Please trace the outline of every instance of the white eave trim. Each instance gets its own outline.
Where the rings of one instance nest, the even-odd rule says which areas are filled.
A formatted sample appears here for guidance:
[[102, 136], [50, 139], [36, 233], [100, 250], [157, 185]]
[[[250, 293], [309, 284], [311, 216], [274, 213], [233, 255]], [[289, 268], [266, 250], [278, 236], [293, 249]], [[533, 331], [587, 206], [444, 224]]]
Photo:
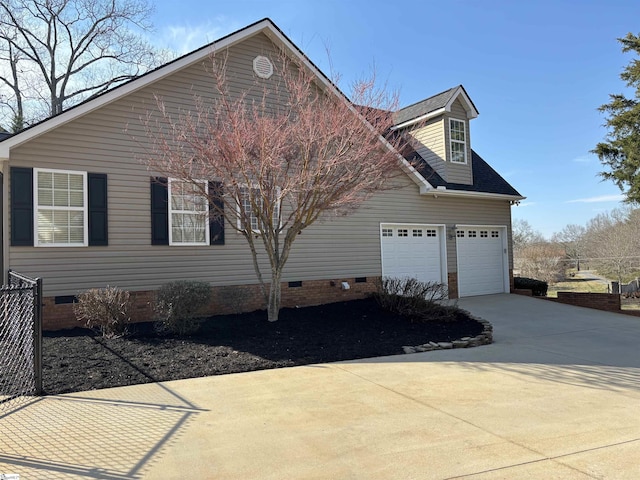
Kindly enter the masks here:
[[452, 105], [459, 96], [461, 96], [463, 101], [466, 105], [467, 119], [473, 119], [477, 117], [479, 113], [476, 109], [462, 86], [458, 86], [456, 92], [452, 96], [450, 100], [446, 103], [445, 110], [450, 113]]
[[342, 95], [331, 83], [277, 28], [270, 20], [266, 19], [249, 27], [245, 28], [218, 41], [214, 42], [146, 74], [119, 86], [87, 102], [71, 108], [20, 133], [16, 134], [0, 143], [0, 159], [8, 159], [10, 155], [10, 150], [56, 128], [141, 89], [174, 73], [209, 57], [213, 52], [227, 48], [258, 33], [263, 33], [273, 40], [288, 48], [302, 63], [314, 72], [322, 83], [335, 93]]
[[444, 187], [440, 187], [420, 193], [426, 195], [432, 195], [435, 197], [442, 196], [463, 197], [478, 198], [493, 199], [508, 200], [514, 202], [518, 202], [524, 200], [526, 197], [518, 195], [498, 194], [494, 193], [456, 190], [451, 190]]
[[440, 115], [446, 112], [445, 107], [438, 109], [416, 118], [407, 121], [392, 127], [391, 130], [395, 131], [429, 119]]

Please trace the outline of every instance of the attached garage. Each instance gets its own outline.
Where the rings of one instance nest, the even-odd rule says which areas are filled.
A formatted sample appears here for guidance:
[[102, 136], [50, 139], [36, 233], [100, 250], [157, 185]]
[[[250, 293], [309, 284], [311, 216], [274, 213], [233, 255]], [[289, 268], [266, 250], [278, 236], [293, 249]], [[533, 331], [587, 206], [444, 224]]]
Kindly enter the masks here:
[[509, 292], [506, 228], [501, 226], [458, 226], [456, 230], [458, 283], [458, 292], [460, 297]]
[[414, 277], [421, 281], [446, 283], [446, 249], [443, 225], [409, 224], [381, 224], [381, 232], [382, 275], [389, 277]]

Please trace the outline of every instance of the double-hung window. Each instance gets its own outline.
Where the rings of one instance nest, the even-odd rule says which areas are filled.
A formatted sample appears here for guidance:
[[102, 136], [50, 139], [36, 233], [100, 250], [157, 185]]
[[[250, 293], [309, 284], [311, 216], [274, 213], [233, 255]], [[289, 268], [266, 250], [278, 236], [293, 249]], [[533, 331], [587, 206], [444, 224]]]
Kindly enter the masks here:
[[34, 218], [35, 246], [88, 246], [87, 179], [86, 172], [43, 169], [34, 169], [35, 213]]
[[[240, 197], [238, 200], [238, 228], [242, 230], [246, 230], [245, 219], [250, 223], [251, 231], [259, 233], [263, 230], [259, 212], [254, 211], [254, 206], [259, 209], [263, 209], [263, 200], [261, 194], [260, 188], [256, 187], [245, 187], [240, 189]], [[280, 223], [280, 202], [278, 199], [273, 207], [272, 220], [274, 228], [278, 227]], [[279, 195], [280, 190], [278, 188], [275, 193]]]
[[451, 162], [456, 163], [467, 163], [466, 142], [466, 133], [465, 122], [457, 119], [449, 119], [450, 135], [450, 142]]
[[169, 179], [168, 191], [169, 199], [169, 245], [209, 245], [209, 230], [208, 226], [209, 204], [207, 194], [208, 182], [203, 181], [196, 184], [174, 179]]

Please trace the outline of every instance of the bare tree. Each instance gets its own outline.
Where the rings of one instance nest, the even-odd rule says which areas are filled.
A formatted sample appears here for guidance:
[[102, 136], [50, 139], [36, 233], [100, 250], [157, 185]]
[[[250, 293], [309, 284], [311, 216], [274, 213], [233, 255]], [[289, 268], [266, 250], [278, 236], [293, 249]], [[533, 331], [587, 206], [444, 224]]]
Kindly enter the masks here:
[[512, 243], [514, 252], [519, 250], [531, 244], [545, 241], [543, 235], [534, 229], [528, 221], [521, 219], [515, 219], [512, 223]]
[[60, 113], [67, 106], [98, 95], [118, 84], [137, 76], [166, 58], [166, 53], [155, 50], [139, 33], [150, 28], [148, 19], [152, 9], [146, 0], [4, 0], [0, 6], [0, 112], [13, 123], [13, 129], [20, 128], [29, 122]]
[[575, 224], [568, 224], [559, 232], [555, 233], [552, 237], [551, 241], [561, 245], [564, 249], [567, 258], [573, 260], [578, 271], [580, 271], [581, 266], [580, 263], [581, 258], [584, 258], [586, 242], [586, 230], [583, 226]]
[[[389, 187], [389, 179], [400, 172], [402, 159], [397, 152], [404, 142], [397, 134], [387, 141], [380, 135], [392, 126], [391, 111], [395, 109], [396, 97], [375, 86], [375, 78], [357, 82], [352, 87], [351, 102], [330, 85], [321, 84], [315, 74], [283, 54], [274, 67], [275, 72], [270, 80], [257, 80], [255, 87], [239, 92], [230, 83], [224, 61], [213, 58], [212, 85], [216, 92], [213, 98], [196, 97], [192, 111], [171, 112], [171, 106], [158, 98], [158, 112], [152, 112], [146, 121], [147, 141], [152, 141], [154, 150], [146, 159], [151, 169], [188, 184], [208, 198], [217, 215], [223, 217], [227, 225], [243, 235], [249, 245], [255, 270], [268, 312], [268, 321], [277, 321], [280, 307], [282, 275], [293, 244], [301, 232], [322, 217], [350, 214], [374, 193]], [[267, 254], [271, 278], [266, 279], [260, 267], [259, 257]], [[221, 186], [212, 193], [201, 179], [217, 180]]]
[[614, 276], [618, 282], [622, 283], [626, 276], [640, 268], [640, 253], [638, 249], [638, 238], [640, 238], [640, 210], [628, 207], [614, 210], [609, 213], [603, 213], [593, 218], [587, 225], [587, 243], [586, 247], [589, 255], [601, 274]]
[[522, 248], [519, 253], [519, 267], [521, 276], [542, 280], [548, 283], [554, 283], [561, 279], [564, 275], [565, 264], [564, 261], [564, 250], [556, 245], [545, 241], [537, 243], [531, 243]]
[[540, 232], [534, 229], [528, 221], [521, 219], [517, 219], [512, 222], [512, 231], [514, 262], [514, 269], [518, 271], [520, 276], [532, 278], [552, 283], [557, 281], [564, 276], [564, 254], [561, 248], [546, 240]]

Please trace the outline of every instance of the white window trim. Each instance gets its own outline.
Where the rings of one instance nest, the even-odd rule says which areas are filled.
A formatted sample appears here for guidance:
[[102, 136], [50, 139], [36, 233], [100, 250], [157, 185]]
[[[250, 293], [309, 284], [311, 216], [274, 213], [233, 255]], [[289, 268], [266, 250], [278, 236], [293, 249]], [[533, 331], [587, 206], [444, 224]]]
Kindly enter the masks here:
[[[466, 121], [462, 119], [454, 118], [449, 118], [449, 147], [450, 159], [451, 163], [463, 165], [468, 163], [467, 156], [467, 148], [468, 130]], [[452, 134], [452, 122], [454, 121], [459, 122], [463, 124], [464, 130], [464, 135], [465, 139], [464, 142], [458, 140], [454, 140]], [[464, 161], [462, 162], [453, 160], [453, 147], [452, 149], [454, 143], [464, 145]]]
[[[34, 247], [88, 247], [88, 195], [87, 172], [69, 170], [55, 169], [33, 168], [33, 201], [34, 213], [33, 217], [34, 233]], [[38, 213], [40, 206], [38, 200], [38, 177], [40, 172], [47, 173], [58, 173], [78, 175], [82, 175], [83, 179], [83, 207], [42, 207], [46, 209], [70, 211], [83, 211], [83, 243], [39, 243]]]
[[[242, 199], [238, 198], [236, 201], [236, 215], [237, 219], [236, 223], [238, 232], [244, 231], [242, 224], [241, 203]], [[281, 210], [282, 204], [281, 199], [278, 201], [277, 210], [279, 223], [278, 228], [282, 227], [282, 219]], [[252, 228], [252, 232], [255, 234], [263, 234], [262, 230]], [[277, 187], [276, 192], [277, 196], [280, 197], [281, 188]], [[260, 189], [260, 185], [254, 185], [250, 187], [251, 189]], [[244, 185], [240, 188], [249, 188], [249, 186]], [[249, 220], [251, 223], [251, 216]]]
[[[172, 182], [177, 181], [185, 183], [183, 181], [178, 179], [168, 178], [168, 218], [169, 240], [169, 246], [208, 246], [210, 242], [209, 213], [208, 198], [207, 199], [207, 207], [206, 212], [201, 212], [206, 216], [205, 227], [205, 240], [202, 242], [174, 242], [173, 237], [173, 227], [172, 223], [173, 217], [172, 213], [195, 213], [193, 212], [188, 212], [181, 210], [174, 210], [172, 202]], [[208, 194], [208, 182], [205, 180], [195, 180], [199, 183], [204, 183], [207, 194]]]

